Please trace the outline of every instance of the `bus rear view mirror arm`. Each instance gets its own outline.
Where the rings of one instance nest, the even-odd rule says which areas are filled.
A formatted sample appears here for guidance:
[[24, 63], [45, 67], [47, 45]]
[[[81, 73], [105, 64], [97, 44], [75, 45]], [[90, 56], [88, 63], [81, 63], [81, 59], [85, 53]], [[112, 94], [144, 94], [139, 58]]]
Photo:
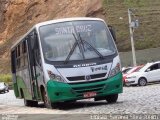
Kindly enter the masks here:
[[117, 41], [116, 38], [116, 34], [114, 29], [113, 26], [109, 25], [108, 26], [109, 30], [115, 42]]

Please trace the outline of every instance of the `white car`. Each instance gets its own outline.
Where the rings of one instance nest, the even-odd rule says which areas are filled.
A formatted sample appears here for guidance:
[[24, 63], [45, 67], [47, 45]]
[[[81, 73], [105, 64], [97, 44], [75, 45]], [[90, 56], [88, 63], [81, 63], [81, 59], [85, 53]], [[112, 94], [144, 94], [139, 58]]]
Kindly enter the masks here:
[[6, 91], [9, 92], [9, 89], [7, 84], [3, 82], [0, 82], [0, 94], [1, 92], [5, 93]]
[[126, 75], [126, 84], [129, 85], [136, 85], [138, 84], [139, 86], [143, 86], [147, 85], [148, 82], [155, 82], [160, 80], [160, 60], [159, 62], [149, 63], [148, 63], [138, 71], [128, 75], [127, 77]]
[[122, 73], [125, 74], [134, 67], [123, 67], [122, 69]]

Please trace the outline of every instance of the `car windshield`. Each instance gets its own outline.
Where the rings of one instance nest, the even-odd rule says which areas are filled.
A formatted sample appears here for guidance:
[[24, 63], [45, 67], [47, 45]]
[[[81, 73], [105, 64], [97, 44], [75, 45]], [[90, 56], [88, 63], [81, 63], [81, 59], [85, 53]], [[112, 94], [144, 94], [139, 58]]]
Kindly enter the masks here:
[[67, 57], [70, 61], [73, 60], [79, 60], [97, 58], [114, 54], [116, 50], [115, 46], [113, 42], [113, 38], [112, 38], [110, 33], [105, 24], [101, 21], [84, 21], [80, 20], [82, 21], [78, 21], [66, 22], [58, 23], [42, 26], [39, 28], [42, 45], [42, 47], [45, 59], [49, 60], [50, 61], [66, 61]]
[[147, 68], [149, 67], [154, 63], [148, 63], [144, 65], [139, 71], [139, 72], [143, 72], [147, 70], [145, 69], [149, 69]]
[[136, 71], [136, 72], [140, 72], [140, 70], [145, 66], [143, 65], [139, 67]]
[[125, 74], [130, 70], [133, 68], [127, 68], [123, 70], [122, 73]]
[[135, 67], [129, 70], [127, 73], [128, 74], [135, 72], [137, 72], [144, 66], [139, 66]]

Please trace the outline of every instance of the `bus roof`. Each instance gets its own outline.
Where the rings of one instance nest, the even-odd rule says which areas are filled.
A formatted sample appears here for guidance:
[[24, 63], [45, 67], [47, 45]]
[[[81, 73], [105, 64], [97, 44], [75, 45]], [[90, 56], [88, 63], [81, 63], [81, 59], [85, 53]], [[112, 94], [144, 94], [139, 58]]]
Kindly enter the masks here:
[[48, 21], [36, 24], [36, 27], [38, 27], [49, 24], [63, 22], [71, 21], [84, 20], [97, 20], [104, 21], [102, 19], [98, 18], [82, 17], [75, 17], [71, 18], [67, 18], [52, 20]]
[[105, 21], [99, 18], [84, 17], [72, 17], [74, 18], [69, 18], [57, 19], [43, 22], [37, 24], [32, 27], [25, 35], [21, 36], [19, 40], [13, 45], [12, 45], [11, 49], [13, 49], [16, 45], [20, 43], [22, 39], [24, 39], [32, 30], [36, 28], [36, 29], [42, 26], [55, 23], [64, 22], [71, 21], [86, 20], [96, 20], [103, 21], [103, 22]]

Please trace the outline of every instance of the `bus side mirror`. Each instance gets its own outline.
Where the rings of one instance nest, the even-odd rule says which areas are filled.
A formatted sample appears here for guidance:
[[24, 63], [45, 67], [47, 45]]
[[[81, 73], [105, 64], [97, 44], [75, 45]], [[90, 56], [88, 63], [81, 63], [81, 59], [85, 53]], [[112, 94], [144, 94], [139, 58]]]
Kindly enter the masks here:
[[116, 35], [115, 31], [113, 27], [109, 25], [108, 27], [113, 38], [116, 43]]

